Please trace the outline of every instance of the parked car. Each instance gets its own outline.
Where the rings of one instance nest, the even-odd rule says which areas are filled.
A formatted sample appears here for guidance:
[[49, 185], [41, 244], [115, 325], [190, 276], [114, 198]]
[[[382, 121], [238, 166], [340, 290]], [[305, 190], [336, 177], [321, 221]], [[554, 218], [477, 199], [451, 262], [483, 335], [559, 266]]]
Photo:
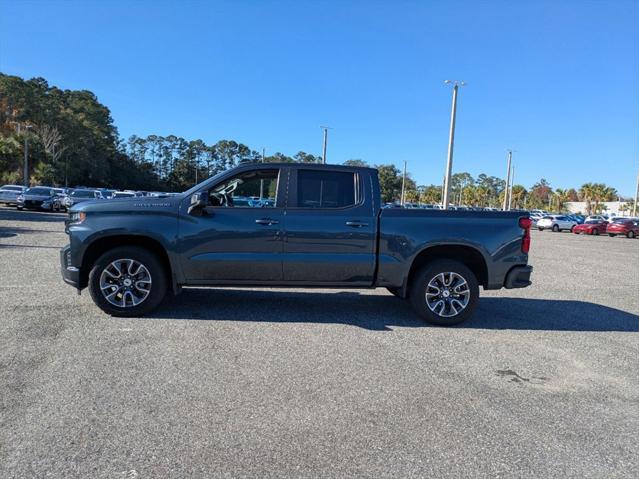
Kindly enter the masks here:
[[544, 217], [545, 216], [539, 213], [531, 213], [530, 216], [530, 218], [533, 224], [533, 226], [536, 226], [538, 221]]
[[5, 185], [0, 188], [0, 203], [3, 203], [7, 205], [15, 205], [17, 202], [17, 198], [26, 188], [22, 186], [14, 185]]
[[544, 217], [537, 221], [536, 225], [539, 231], [543, 231], [545, 229], [550, 229], [554, 232], [559, 232], [565, 230], [571, 231], [576, 225], [577, 227], [577, 222], [563, 215], [549, 215]]
[[619, 235], [624, 235], [628, 238], [633, 238], [639, 235], [639, 223], [636, 219], [620, 218], [616, 218], [612, 223], [608, 224], [607, 231], [608, 235], [612, 237]]
[[576, 234], [584, 234], [597, 235], [606, 233], [606, 231], [608, 224], [606, 221], [598, 220], [586, 220], [583, 224], [579, 224], [573, 228], [572, 232]]
[[565, 216], [569, 217], [568, 218], [573, 220], [579, 225], [583, 224], [585, 221], [585, 217], [575, 214], [566, 214]]
[[110, 199], [125, 198], [133, 198], [137, 197], [136, 193], [135, 192], [125, 191], [115, 191], [111, 194]]
[[99, 190], [89, 189], [74, 189], [67, 197], [64, 202], [64, 206], [68, 209], [74, 205], [85, 201], [94, 200], [104, 199], [103, 195]]
[[[158, 307], [169, 288], [177, 294], [182, 286], [249, 285], [292, 287], [387, 288], [393, 295], [410, 300], [415, 311], [425, 320], [440, 325], [456, 325], [469, 317], [477, 305], [480, 285], [485, 289], [518, 288], [529, 286], [532, 267], [527, 264], [530, 241], [530, 221], [527, 214], [511, 212], [465, 212], [381, 207], [380, 188], [376, 169], [330, 165], [265, 163], [244, 165], [218, 174], [178, 196], [163, 198], [148, 197], [78, 204], [71, 208], [66, 226], [71, 244], [62, 249], [60, 257], [64, 281], [80, 290], [88, 287], [95, 304], [113, 316], [141, 316]], [[262, 186], [271, 204], [265, 207], [237, 206], [235, 199], [253, 196]]]
[[32, 187], [27, 189], [17, 197], [17, 203], [16, 205], [18, 210], [27, 209], [36, 209], [50, 211], [60, 211], [62, 208], [60, 197], [55, 192], [54, 188], [48, 187]]

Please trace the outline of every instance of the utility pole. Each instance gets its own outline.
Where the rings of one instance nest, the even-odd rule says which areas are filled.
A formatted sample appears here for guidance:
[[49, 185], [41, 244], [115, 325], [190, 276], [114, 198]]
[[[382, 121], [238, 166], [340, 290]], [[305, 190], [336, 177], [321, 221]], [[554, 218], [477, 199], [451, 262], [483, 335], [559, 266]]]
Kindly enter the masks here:
[[514, 180], [514, 165], [512, 165], [511, 172], [510, 181], [510, 185], [508, 203], [508, 210], [512, 209], [511, 208], [512, 199], [512, 195]]
[[637, 179], [637, 183], [636, 187], [635, 198], [633, 208], [633, 212], [632, 216], [635, 217], [637, 216], [637, 204], [639, 197], [639, 175], [638, 173]]
[[403, 207], [405, 203], [405, 190], [406, 174], [407, 162], [405, 159], [404, 164], [403, 175], [402, 182], [401, 195], [400, 202]]
[[320, 127], [324, 130], [323, 135], [323, 149], [322, 160], [322, 164], [326, 164], [327, 157], [326, 156], [327, 149], [328, 129], [331, 128], [326, 126], [322, 126]]
[[508, 206], [508, 201], [510, 182], [511, 167], [512, 157], [512, 150], [508, 150], [507, 173], [506, 185], [504, 193], [503, 210], [506, 211], [509, 209]]
[[[260, 200], [263, 199], [264, 181], [263, 179], [260, 179]], [[262, 151], [262, 155], [261, 162], [264, 163], [265, 159], [265, 149], [263, 146]]]
[[24, 142], [24, 163], [23, 180], [23, 184], [25, 187], [29, 187], [29, 179], [28, 156], [28, 133], [32, 126], [27, 124], [25, 126], [26, 130]]
[[442, 200], [443, 209], [448, 209], [449, 204], [450, 186], [450, 179], [452, 171], [453, 152], [454, 144], [454, 138], [456, 118], [457, 98], [459, 86], [464, 86], [465, 82], [461, 81], [461, 82], [449, 80], [445, 80], [444, 84], [454, 84], [453, 89], [449, 138], [448, 151], [446, 169], [446, 173], [444, 181], [443, 202]]

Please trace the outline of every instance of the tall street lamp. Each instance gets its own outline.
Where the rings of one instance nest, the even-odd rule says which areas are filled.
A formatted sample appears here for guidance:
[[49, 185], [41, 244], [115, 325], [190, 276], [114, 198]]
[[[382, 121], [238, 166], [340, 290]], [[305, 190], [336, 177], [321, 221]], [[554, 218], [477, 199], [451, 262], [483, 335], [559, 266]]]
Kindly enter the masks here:
[[28, 133], [32, 126], [33, 125], [25, 124], [26, 131], [24, 141], [24, 161], [23, 180], [23, 184], [25, 187], [29, 187], [29, 179], [28, 156]]
[[513, 150], [508, 150], [507, 173], [506, 183], [504, 193], [503, 208], [502, 206], [503, 211], [507, 211], [509, 209], [508, 200], [510, 187], [511, 177], [511, 170], [512, 156]]
[[327, 156], [326, 157], [327, 152], [327, 148], [328, 130], [331, 128], [326, 126], [321, 126], [319, 127], [323, 129], [323, 143], [322, 164], [326, 164]]
[[444, 183], [443, 199], [442, 204], [444, 209], [448, 209], [449, 204], [450, 186], [450, 182], [452, 170], [454, 139], [456, 116], [457, 98], [459, 86], [464, 86], [467, 84], [463, 81], [451, 80], [447, 80], [444, 82], [446, 85], [453, 84], [452, 104], [450, 125], [449, 138], [446, 172]]

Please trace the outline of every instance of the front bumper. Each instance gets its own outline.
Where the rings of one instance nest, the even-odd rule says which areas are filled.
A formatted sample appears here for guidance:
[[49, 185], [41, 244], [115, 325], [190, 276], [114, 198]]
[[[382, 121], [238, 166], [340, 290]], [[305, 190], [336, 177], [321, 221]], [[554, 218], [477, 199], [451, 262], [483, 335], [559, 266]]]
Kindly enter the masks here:
[[80, 284], [80, 270], [76, 267], [71, 264], [71, 249], [70, 245], [67, 245], [61, 249], [60, 253], [61, 273], [64, 281], [68, 284], [78, 289]]
[[511, 269], [506, 276], [504, 287], [507, 289], [521, 288], [526, 287], [532, 284], [530, 277], [532, 273], [533, 267], [529, 265], [523, 266], [516, 266]]

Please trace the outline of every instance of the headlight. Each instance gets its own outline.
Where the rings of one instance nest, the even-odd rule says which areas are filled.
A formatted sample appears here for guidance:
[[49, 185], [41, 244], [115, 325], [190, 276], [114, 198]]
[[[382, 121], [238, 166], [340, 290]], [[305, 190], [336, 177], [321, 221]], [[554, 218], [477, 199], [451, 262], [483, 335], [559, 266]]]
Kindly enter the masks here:
[[70, 222], [72, 224], [79, 224], [83, 222], [86, 218], [86, 213], [84, 212], [75, 212], [69, 214]]

